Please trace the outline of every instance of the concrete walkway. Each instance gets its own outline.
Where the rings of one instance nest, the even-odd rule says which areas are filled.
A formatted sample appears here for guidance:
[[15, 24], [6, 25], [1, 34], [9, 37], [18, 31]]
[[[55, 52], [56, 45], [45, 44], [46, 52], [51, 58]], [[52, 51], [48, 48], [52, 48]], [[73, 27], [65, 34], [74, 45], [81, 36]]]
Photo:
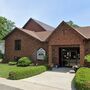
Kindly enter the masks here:
[[[0, 90], [76, 90], [75, 89], [73, 86], [72, 81], [74, 77], [75, 74], [73, 74], [69, 73], [69, 70], [71, 69], [65, 68], [60, 68], [58, 69], [54, 69], [51, 71], [47, 71], [39, 75], [36, 75], [36, 76], [25, 79], [19, 80], [9, 80], [2, 78], [0, 78], [0, 84], [1, 82], [0, 86]], [[6, 87], [6, 89], [4, 88]], [[5, 84], [5, 87], [4, 86]], [[11, 89], [10, 88], [11, 86]]]

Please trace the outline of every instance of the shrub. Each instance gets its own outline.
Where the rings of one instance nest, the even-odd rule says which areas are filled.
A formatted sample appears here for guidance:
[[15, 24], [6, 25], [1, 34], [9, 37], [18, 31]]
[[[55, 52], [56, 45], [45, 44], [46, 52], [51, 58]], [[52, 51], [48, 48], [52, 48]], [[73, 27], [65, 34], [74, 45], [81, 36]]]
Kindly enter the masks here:
[[77, 90], [90, 90], [90, 68], [80, 68], [77, 72], [74, 79]]
[[85, 60], [88, 62], [90, 62], [90, 54], [89, 54], [85, 56]]
[[20, 66], [29, 66], [31, 62], [31, 60], [27, 57], [23, 57], [19, 59], [17, 65]]
[[52, 66], [47, 64], [45, 65], [47, 69], [48, 70], [52, 70]]
[[21, 69], [19, 69], [9, 72], [9, 79], [14, 80], [16, 80], [30, 77], [41, 73], [47, 70], [48, 69], [44, 66], [35, 66], [31, 67], [25, 68], [24, 67]]
[[10, 62], [7, 64], [12, 65], [16, 65], [18, 63], [16, 62], [12, 61], [14, 62]]

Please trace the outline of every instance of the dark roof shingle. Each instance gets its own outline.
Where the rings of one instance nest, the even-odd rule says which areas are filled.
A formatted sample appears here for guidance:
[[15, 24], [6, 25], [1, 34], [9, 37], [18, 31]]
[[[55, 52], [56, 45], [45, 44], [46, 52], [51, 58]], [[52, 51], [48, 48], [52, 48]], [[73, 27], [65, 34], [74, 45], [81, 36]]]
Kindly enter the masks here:
[[47, 38], [51, 35], [52, 31], [47, 31], [37, 32], [24, 29], [20, 28], [18, 28], [18, 29], [27, 34], [43, 42], [46, 41]]
[[33, 19], [34, 21], [47, 31], [53, 31], [55, 28], [42, 22], [37, 20]]

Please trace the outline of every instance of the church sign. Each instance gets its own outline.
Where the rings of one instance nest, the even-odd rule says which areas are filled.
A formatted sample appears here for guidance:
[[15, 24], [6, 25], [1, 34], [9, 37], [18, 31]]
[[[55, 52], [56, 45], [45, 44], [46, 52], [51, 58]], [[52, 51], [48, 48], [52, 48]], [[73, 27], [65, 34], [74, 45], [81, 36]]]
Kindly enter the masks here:
[[40, 48], [37, 52], [37, 59], [40, 60], [44, 60], [46, 55], [46, 51], [42, 48]]

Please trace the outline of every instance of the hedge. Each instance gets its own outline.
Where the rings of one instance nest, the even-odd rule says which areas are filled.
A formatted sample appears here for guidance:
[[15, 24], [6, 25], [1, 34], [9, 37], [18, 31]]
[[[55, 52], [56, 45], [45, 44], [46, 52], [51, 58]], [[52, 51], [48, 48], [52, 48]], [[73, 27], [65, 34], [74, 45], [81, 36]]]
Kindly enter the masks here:
[[76, 88], [78, 89], [76, 90], [90, 90], [90, 68], [87, 68], [83, 67], [79, 69], [76, 74], [74, 79]]
[[36, 75], [37, 75], [47, 70], [47, 67], [45, 66], [31, 66], [33, 67], [24, 68], [24, 67], [21, 69], [19, 69], [9, 72], [9, 79], [14, 80], [16, 80], [30, 77]]

